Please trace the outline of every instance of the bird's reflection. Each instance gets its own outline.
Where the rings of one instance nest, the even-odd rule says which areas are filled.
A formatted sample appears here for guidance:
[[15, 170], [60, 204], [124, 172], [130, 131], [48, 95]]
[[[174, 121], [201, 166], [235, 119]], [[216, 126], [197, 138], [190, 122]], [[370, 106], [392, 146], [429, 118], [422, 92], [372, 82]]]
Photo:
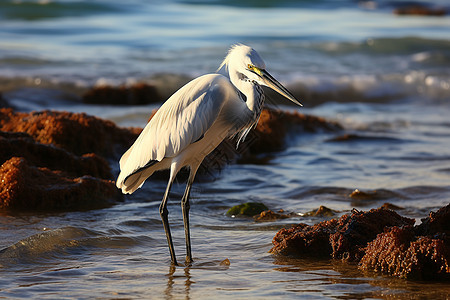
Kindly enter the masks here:
[[172, 297], [172, 293], [174, 281], [174, 275], [176, 268], [174, 265], [171, 265], [169, 269], [169, 273], [166, 275], [168, 279], [167, 286], [166, 290], [165, 291], [166, 299], [171, 299]]
[[[171, 265], [169, 269], [169, 271], [167, 275], [167, 287], [165, 292], [166, 298], [167, 299], [173, 299], [174, 294], [175, 294], [179, 297], [183, 290], [184, 291], [185, 297], [186, 300], [190, 299], [190, 292], [191, 286], [194, 282], [191, 280], [190, 267], [190, 266], [185, 267], [184, 270], [184, 274], [182, 275], [176, 275], [175, 273], [177, 269], [176, 265]], [[174, 286], [177, 280], [182, 280], [180, 279], [184, 279], [184, 289], [183, 289], [179, 291], [178, 290], [174, 292]]]

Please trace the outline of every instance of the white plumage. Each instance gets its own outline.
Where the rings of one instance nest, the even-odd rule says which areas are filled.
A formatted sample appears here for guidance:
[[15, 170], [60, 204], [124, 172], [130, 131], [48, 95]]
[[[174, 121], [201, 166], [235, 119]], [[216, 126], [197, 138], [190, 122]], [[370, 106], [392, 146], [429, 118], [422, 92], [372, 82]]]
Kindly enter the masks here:
[[244, 45], [237, 45], [232, 47], [219, 69], [217, 73], [204, 75], [189, 82], [175, 93], [163, 104], [143, 130], [133, 145], [124, 154], [120, 160], [120, 173], [115, 184], [125, 193], [132, 193], [137, 189], [157, 170], [170, 169], [170, 179], [163, 200], [160, 207], [160, 211], [169, 245], [172, 263], [177, 264], [168, 222], [166, 205], [172, 183], [176, 175], [181, 168], [186, 166], [190, 168], [190, 174], [184, 195], [182, 199], [182, 206], [186, 237], [187, 262], [192, 263], [190, 244], [188, 212], [189, 208], [189, 193], [197, 170], [204, 158], [220, 144], [224, 139], [239, 133], [239, 142], [244, 139], [248, 132], [258, 121], [264, 100], [264, 95], [260, 85], [267, 85], [295, 103], [301, 105], [287, 90], [265, 71], [265, 63], [254, 49]]

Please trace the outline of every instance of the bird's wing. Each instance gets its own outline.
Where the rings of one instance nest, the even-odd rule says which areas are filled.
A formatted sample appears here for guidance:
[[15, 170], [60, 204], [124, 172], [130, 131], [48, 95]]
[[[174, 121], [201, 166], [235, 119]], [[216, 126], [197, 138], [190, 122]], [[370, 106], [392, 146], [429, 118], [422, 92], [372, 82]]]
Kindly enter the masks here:
[[120, 161], [121, 175], [127, 176], [142, 168], [152, 161], [160, 161], [166, 157], [171, 157], [175, 156], [189, 145], [201, 139], [217, 118], [223, 105], [230, 93], [234, 88], [231, 84], [228, 78], [218, 74], [208, 74], [195, 79], [184, 86], [174, 94], [164, 103], [146, 126], [131, 148], [124, 154]]

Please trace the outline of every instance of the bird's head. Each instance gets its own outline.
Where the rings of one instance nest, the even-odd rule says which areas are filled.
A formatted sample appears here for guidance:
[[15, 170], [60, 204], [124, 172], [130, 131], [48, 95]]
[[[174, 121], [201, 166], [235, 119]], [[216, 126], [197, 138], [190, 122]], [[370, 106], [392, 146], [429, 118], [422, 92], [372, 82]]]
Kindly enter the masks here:
[[245, 45], [239, 44], [232, 47], [229, 52], [218, 71], [223, 73], [224, 72], [231, 77], [231, 72], [235, 72], [240, 80], [249, 80], [268, 87], [272, 89], [296, 104], [302, 106], [302, 105], [290, 92], [266, 71], [266, 65], [258, 53], [252, 48]]

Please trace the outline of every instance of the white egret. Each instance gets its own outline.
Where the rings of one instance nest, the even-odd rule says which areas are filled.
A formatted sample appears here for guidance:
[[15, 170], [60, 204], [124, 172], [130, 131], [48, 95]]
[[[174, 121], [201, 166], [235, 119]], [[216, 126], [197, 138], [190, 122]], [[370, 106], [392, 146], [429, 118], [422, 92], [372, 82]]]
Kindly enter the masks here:
[[167, 202], [172, 184], [177, 173], [184, 167], [189, 167], [190, 171], [185, 191], [181, 201], [186, 243], [186, 261], [189, 265], [192, 261], [189, 221], [189, 204], [190, 190], [199, 167], [204, 158], [226, 138], [238, 135], [238, 143], [243, 140], [251, 128], [255, 126], [258, 121], [265, 98], [261, 85], [268, 86], [296, 104], [301, 105], [289, 91], [285, 88], [266, 71], [264, 62], [256, 51], [250, 47], [240, 44], [232, 47], [216, 73], [201, 76], [191, 81], [174, 93], [159, 109], [143, 130], [135, 142], [123, 155], [120, 160], [120, 173], [115, 184], [125, 193], [132, 193], [143, 185], [146, 179], [156, 171], [164, 169], [170, 169], [170, 177], [159, 209], [168, 242], [172, 263], [177, 266], [177, 263], [168, 221]]

